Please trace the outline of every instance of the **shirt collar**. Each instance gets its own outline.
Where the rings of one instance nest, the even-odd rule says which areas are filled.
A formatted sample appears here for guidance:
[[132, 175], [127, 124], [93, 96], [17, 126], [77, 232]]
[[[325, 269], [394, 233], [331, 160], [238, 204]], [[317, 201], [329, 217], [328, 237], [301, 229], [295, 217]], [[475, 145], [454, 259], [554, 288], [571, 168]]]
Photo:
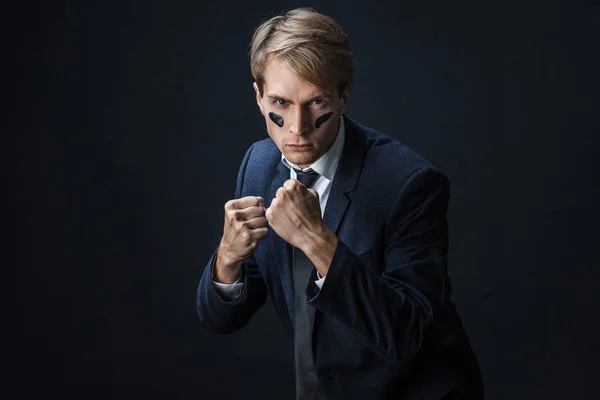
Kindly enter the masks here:
[[[343, 117], [340, 117], [338, 132], [335, 141], [329, 150], [315, 162], [310, 166], [304, 169], [306, 172], [309, 168], [313, 170], [330, 181], [332, 181], [336, 170], [340, 160], [345, 140], [345, 130]], [[282, 161], [285, 166], [289, 168], [301, 169], [299, 166], [288, 161], [282, 153]], [[292, 176], [296, 173], [292, 171]], [[294, 179], [295, 175], [291, 178]]]

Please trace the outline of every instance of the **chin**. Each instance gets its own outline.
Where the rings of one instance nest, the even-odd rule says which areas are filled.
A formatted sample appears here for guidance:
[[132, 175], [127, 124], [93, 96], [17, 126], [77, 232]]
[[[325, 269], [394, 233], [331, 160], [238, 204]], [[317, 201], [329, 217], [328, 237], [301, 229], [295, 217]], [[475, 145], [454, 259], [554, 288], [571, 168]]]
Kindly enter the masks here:
[[286, 159], [290, 162], [297, 165], [303, 165], [301, 166], [309, 165], [313, 164], [317, 159], [313, 154], [307, 155], [302, 155], [300, 156], [292, 154], [286, 154]]

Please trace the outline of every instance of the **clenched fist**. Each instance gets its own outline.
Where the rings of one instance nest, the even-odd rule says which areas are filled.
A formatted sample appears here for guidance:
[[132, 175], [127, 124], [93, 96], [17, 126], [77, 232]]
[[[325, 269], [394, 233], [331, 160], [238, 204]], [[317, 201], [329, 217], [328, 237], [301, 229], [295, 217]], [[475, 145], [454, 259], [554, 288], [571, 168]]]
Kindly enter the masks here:
[[312, 189], [308, 189], [301, 183], [297, 180], [290, 179], [286, 181], [282, 187], [277, 190], [276, 194], [265, 214], [269, 224], [280, 237], [290, 244], [298, 248], [303, 249], [311, 240], [314, 236], [319, 235], [323, 229], [323, 223], [322, 219], [318, 193]]
[[214, 273], [213, 279], [222, 283], [233, 283], [239, 278], [244, 259], [253, 253], [259, 240], [263, 238], [268, 234], [267, 221], [265, 214], [264, 200], [262, 197], [249, 196], [229, 201], [225, 204], [224, 232], [218, 251], [216, 267]]

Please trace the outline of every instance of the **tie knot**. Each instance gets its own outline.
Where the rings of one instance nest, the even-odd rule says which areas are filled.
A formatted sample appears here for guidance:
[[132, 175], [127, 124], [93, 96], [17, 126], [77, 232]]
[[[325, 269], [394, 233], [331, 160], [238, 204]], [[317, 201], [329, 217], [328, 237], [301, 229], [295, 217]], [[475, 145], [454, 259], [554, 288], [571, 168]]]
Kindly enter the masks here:
[[305, 171], [294, 169], [297, 175], [297, 178], [302, 184], [308, 188], [312, 187], [312, 186], [319, 177], [320, 176], [318, 173], [311, 169]]

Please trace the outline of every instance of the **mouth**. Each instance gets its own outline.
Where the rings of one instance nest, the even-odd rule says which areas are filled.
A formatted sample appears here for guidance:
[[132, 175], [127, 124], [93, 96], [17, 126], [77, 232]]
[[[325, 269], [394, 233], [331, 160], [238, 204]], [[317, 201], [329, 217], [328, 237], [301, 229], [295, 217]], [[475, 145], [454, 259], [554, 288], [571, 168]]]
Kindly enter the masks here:
[[296, 145], [290, 144], [285, 146], [292, 151], [307, 151], [311, 149], [312, 147], [313, 146], [309, 144], [305, 145]]

